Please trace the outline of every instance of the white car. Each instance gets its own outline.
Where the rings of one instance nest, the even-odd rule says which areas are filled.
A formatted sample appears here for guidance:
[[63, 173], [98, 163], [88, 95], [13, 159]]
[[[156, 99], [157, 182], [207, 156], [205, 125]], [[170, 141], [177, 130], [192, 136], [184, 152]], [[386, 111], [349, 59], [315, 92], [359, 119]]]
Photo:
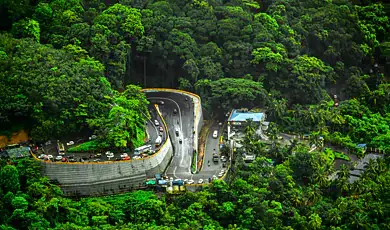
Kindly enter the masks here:
[[218, 130], [215, 130], [213, 133], [213, 138], [217, 138], [218, 136]]
[[192, 180], [188, 180], [187, 183], [188, 184], [194, 184], [194, 180], [190, 179]]
[[124, 153], [119, 156], [122, 158], [128, 157], [128, 154], [126, 153]]
[[158, 120], [154, 120], [154, 124], [157, 126], [159, 126], [159, 124]]
[[47, 155], [48, 159], [53, 159], [53, 155]]
[[203, 183], [203, 179], [199, 179], [198, 184], [202, 184]]
[[57, 156], [56, 155], [55, 160], [60, 161], [61, 161], [63, 157], [61, 156]]

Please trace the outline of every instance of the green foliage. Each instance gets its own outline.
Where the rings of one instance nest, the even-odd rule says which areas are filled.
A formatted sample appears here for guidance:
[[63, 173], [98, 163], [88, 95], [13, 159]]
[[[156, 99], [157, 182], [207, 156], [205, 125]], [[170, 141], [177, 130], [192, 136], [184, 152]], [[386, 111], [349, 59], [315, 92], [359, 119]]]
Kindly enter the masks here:
[[85, 142], [76, 146], [72, 147], [67, 150], [69, 152], [90, 152], [98, 150], [100, 148], [99, 143], [97, 140], [93, 140], [91, 141]]
[[38, 22], [32, 19], [23, 19], [13, 24], [12, 33], [16, 38], [30, 38], [28, 37], [34, 38], [35, 41], [38, 42], [40, 41], [40, 26]]
[[266, 100], [266, 92], [261, 82], [257, 82], [250, 80], [244, 79], [224, 78], [215, 81], [203, 80], [198, 81], [195, 87], [202, 97], [207, 98], [212, 104], [210, 105], [217, 106], [214, 108], [221, 108], [225, 111], [229, 111], [233, 108], [242, 107], [251, 108], [256, 105], [260, 105], [259, 102]]

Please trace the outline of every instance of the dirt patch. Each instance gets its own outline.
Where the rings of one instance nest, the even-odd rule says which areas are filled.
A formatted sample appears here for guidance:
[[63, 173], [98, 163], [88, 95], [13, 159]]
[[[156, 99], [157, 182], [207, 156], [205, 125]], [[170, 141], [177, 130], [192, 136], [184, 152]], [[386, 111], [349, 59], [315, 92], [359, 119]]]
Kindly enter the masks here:
[[199, 137], [199, 144], [198, 159], [197, 166], [198, 170], [201, 169], [203, 161], [205, 149], [205, 146], [210, 129], [213, 123], [213, 121], [208, 120], [204, 120], [204, 123], [200, 132]]
[[6, 136], [0, 136], [0, 147], [4, 147], [11, 144], [16, 144], [21, 142], [28, 141], [29, 139], [27, 132], [25, 130], [21, 130], [12, 134], [11, 138], [9, 138]]

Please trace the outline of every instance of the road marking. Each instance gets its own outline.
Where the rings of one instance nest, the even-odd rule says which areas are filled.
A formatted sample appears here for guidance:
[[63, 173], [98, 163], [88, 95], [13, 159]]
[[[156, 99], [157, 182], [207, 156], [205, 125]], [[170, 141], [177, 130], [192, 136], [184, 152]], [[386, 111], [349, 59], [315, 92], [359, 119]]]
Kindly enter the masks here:
[[174, 168], [173, 175], [176, 179], [177, 177], [175, 173], [177, 168], [177, 166]]
[[146, 118], [149, 120], [152, 125], [153, 128], [154, 126], [157, 136], [159, 136], [159, 134], [157, 128], [149, 117], [148, 119], [147, 117], [143, 112], [141, 112], [144, 116]]
[[[180, 107], [176, 101], [172, 99], [163, 97], [149, 97], [146, 99], [157, 99], [168, 100], [172, 102], [176, 105], [178, 109], [179, 117], [180, 129], [181, 133], [179, 134], [179, 138], [182, 137], [182, 142], [184, 142], [183, 137], [183, 131], [182, 124], [181, 111]], [[184, 148], [181, 147], [182, 144], [185, 144], [183, 143], [181, 144], [179, 143], [180, 148], [181, 152], [181, 159], [180, 164], [181, 166], [184, 160]], [[191, 163], [189, 169], [190, 171], [191, 165]], [[175, 128], [175, 125], [174, 126]]]

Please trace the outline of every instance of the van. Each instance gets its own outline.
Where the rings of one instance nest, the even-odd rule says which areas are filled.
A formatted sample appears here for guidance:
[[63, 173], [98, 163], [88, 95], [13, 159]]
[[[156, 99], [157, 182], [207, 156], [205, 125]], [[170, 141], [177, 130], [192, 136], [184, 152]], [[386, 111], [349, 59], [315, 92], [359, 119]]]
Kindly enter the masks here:
[[217, 138], [218, 136], [218, 130], [215, 130], [213, 133], [213, 138]]
[[155, 141], [155, 146], [157, 147], [161, 144], [162, 140], [161, 136], [158, 136], [156, 140]]

